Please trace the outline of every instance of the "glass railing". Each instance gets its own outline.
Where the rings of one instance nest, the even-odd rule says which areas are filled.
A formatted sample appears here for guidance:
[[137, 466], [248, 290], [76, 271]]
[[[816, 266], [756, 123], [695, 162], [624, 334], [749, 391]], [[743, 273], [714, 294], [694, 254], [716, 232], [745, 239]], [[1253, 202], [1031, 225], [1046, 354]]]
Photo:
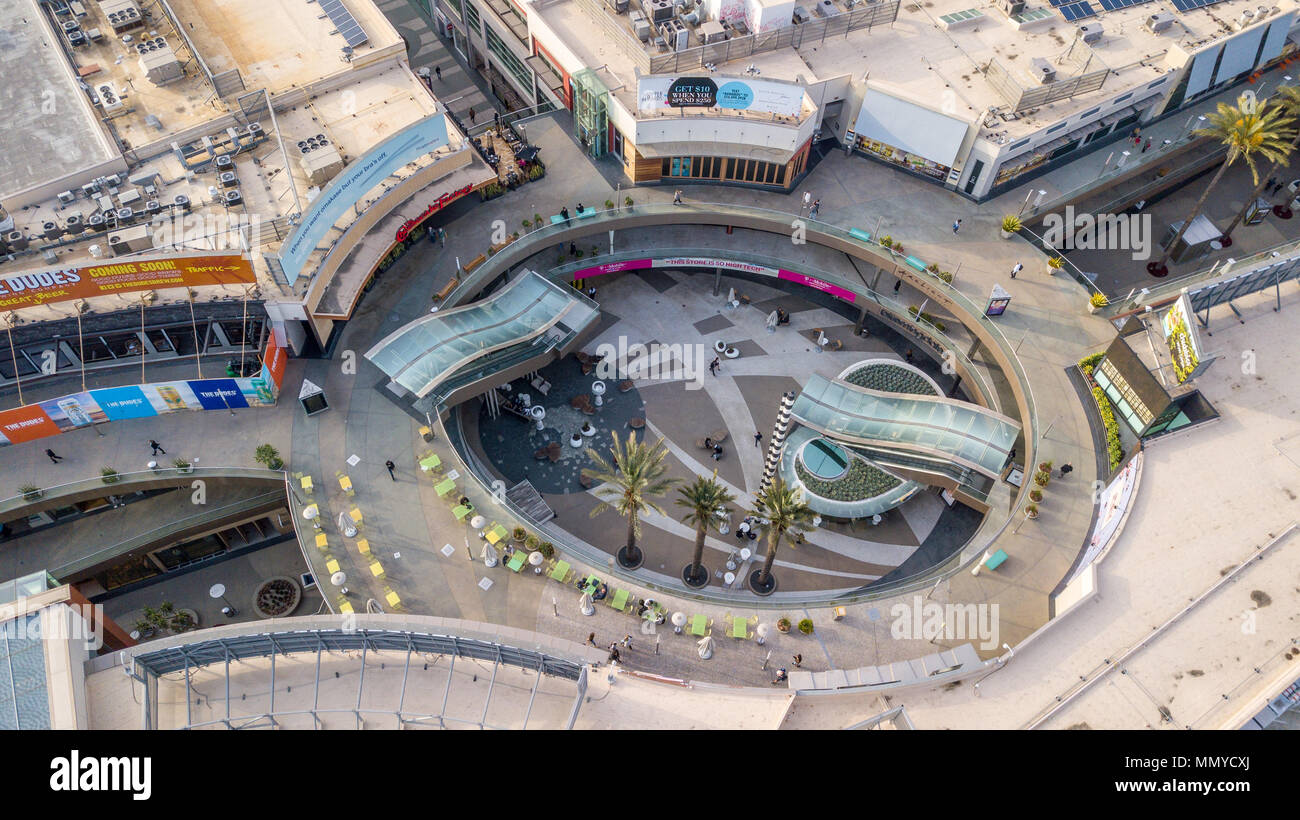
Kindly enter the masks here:
[[184, 470], [174, 467], [161, 467], [157, 469], [116, 473], [111, 482], [105, 482], [104, 477], [99, 475], [39, 489], [32, 493], [15, 495], [0, 501], [0, 515], [42, 501], [96, 489], [103, 489], [105, 495], [117, 494], [114, 490], [134, 492], [134, 485], [165, 479], [174, 479], [186, 475], [186, 480], [208, 478], [250, 478], [283, 481], [284, 471], [266, 469], [229, 467], [205, 468], [190, 467]]

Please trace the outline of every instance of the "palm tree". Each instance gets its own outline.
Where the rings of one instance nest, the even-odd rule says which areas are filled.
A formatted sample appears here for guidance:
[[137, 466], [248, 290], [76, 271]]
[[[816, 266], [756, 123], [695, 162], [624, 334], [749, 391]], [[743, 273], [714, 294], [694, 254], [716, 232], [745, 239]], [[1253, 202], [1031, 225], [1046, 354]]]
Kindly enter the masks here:
[[628, 522], [626, 545], [618, 550], [617, 559], [625, 569], [635, 569], [641, 566], [644, 558], [636, 543], [640, 532], [639, 516], [644, 512], [653, 511], [663, 515], [667, 515], [652, 499], [663, 495], [676, 483], [676, 479], [663, 477], [668, 468], [664, 463], [667, 451], [662, 438], [652, 446], [637, 441], [635, 432], [629, 434], [625, 443], [621, 443], [617, 432], [612, 432], [612, 463], [590, 447], [586, 453], [596, 467], [582, 469], [582, 475], [599, 485], [595, 493], [601, 500], [590, 512], [591, 518], [611, 509], [626, 517]]
[[767, 552], [762, 569], [750, 574], [748, 581], [751, 590], [760, 595], [769, 595], [776, 590], [776, 580], [770, 573], [782, 536], [788, 532], [798, 534], [804, 532], [815, 515], [803, 499], [802, 492], [779, 477], [755, 498], [755, 509], [753, 514], [767, 523], [759, 525], [765, 530], [767, 541]]
[[701, 564], [706, 534], [710, 527], [717, 528], [718, 516], [731, 513], [727, 505], [735, 502], [735, 497], [717, 481], [716, 469], [711, 477], [697, 476], [694, 482], [678, 489], [679, 498], [675, 499], [675, 504], [688, 510], [681, 520], [696, 527], [695, 550], [693, 559], [682, 571], [683, 580], [689, 587], [700, 588], [708, 583], [709, 571]]
[[1211, 190], [1216, 186], [1227, 169], [1239, 158], [1244, 159], [1251, 171], [1253, 180], [1258, 184], [1259, 174], [1255, 163], [1257, 156], [1278, 162], [1285, 158], [1290, 149], [1287, 142], [1295, 133], [1288, 127], [1295, 121], [1280, 107], [1261, 106], [1253, 94], [1239, 95], [1235, 106], [1220, 102], [1216, 112], [1208, 114], [1209, 125], [1196, 131], [1198, 135], [1211, 137], [1227, 147], [1227, 155], [1214, 177], [1206, 187], [1158, 262], [1148, 262], [1148, 271], [1157, 275], [1163, 275], [1168, 258], [1203, 206]]
[[[1300, 116], [1300, 86], [1281, 85], [1268, 101], [1269, 105], [1281, 110], [1285, 116], [1294, 119]], [[1265, 186], [1282, 164], [1281, 160], [1274, 160], [1268, 171], [1261, 180], [1257, 178], [1255, 187], [1242, 209], [1224, 232], [1224, 237], [1230, 237], [1231, 233], [1245, 217], [1247, 211], [1258, 197]], [[1290, 155], [1300, 144], [1300, 131], [1297, 131], [1286, 153], [1287, 164], [1289, 164]]]

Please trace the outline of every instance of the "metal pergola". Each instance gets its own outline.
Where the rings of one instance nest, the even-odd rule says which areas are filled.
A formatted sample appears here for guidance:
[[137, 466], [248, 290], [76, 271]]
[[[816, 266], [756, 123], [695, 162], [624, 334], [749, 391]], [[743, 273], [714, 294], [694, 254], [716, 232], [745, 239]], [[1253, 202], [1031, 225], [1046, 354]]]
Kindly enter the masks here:
[[[224, 724], [227, 729], [278, 728], [282, 717], [293, 715], [310, 715], [316, 729], [323, 728], [320, 714], [354, 714], [357, 729], [365, 728], [365, 715], [387, 716], [396, 720], [396, 728], [436, 723], [442, 729], [450, 722], [486, 728], [526, 728], [543, 676], [573, 680], [577, 689], [564, 728], [572, 729], [587, 690], [587, 669], [581, 662], [549, 655], [536, 651], [471, 638], [404, 631], [364, 629], [325, 629], [280, 632], [219, 638], [143, 653], [132, 658], [130, 676], [145, 685], [144, 727], [158, 729], [158, 679], [181, 672], [186, 691], [186, 730]], [[535, 672], [522, 727], [493, 725], [486, 721], [497, 676], [502, 664]], [[276, 656], [315, 652], [315, 676], [311, 709], [275, 709]], [[446, 714], [457, 658], [493, 662], [492, 671], [482, 712], [476, 720]], [[320, 709], [321, 660], [324, 654], [361, 652], [355, 705], [349, 709]], [[406, 693], [412, 656], [450, 657], [441, 709], [434, 714], [406, 709]], [[263, 714], [237, 716], [231, 715], [231, 663], [269, 657], [268, 708]], [[399, 699], [392, 709], [362, 708], [367, 654], [389, 652], [403, 654], [403, 674]], [[225, 689], [225, 717], [195, 723], [193, 712], [193, 671], [222, 663]]]

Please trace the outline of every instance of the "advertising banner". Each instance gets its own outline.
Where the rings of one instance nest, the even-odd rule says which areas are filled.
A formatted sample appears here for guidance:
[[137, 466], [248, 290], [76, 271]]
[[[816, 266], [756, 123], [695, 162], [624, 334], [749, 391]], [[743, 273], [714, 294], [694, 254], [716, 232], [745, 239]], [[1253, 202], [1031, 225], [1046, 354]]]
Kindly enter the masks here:
[[226, 284], [253, 284], [256, 280], [250, 261], [237, 254], [220, 254], [182, 257], [143, 259], [74, 268], [52, 269], [0, 276], [0, 309], [17, 309], [109, 294], [182, 287], [193, 287]]
[[19, 443], [34, 440], [61, 433], [60, 428], [50, 418], [40, 405], [28, 405], [0, 412], [0, 432], [8, 442]]
[[795, 118], [800, 114], [805, 93], [802, 85], [759, 80], [749, 78], [648, 76], [638, 79], [638, 99], [641, 112], [678, 107], [695, 107], [753, 111]]
[[61, 432], [95, 423], [107, 421], [108, 417], [87, 391], [41, 402], [38, 404], [59, 428]]
[[142, 392], [156, 412], [160, 414], [187, 409], [199, 410], [204, 409], [187, 381], [175, 381], [149, 384], [139, 386]]
[[218, 410], [232, 408], [243, 408], [248, 406], [246, 399], [235, 379], [208, 379], [204, 380], [189, 381], [188, 384], [199, 402], [201, 409], [210, 410]]
[[310, 254], [319, 247], [334, 224], [367, 193], [400, 167], [449, 143], [445, 114], [436, 114], [403, 129], [348, 165], [316, 198], [305, 210], [297, 227], [281, 246], [280, 261], [289, 284], [293, 285], [303, 272], [303, 267]]
[[1070, 583], [1080, 576], [1114, 540], [1132, 499], [1142, 465], [1142, 452], [1139, 450], [1101, 493], [1098, 504], [1098, 516], [1084, 555], [1066, 583]]
[[146, 397], [140, 386], [127, 386], [92, 390], [91, 395], [110, 421], [114, 421], [153, 416], [158, 412]]
[[272, 382], [264, 377], [247, 377], [234, 379], [244, 400], [249, 407], [271, 406], [275, 404], [276, 394], [272, 386]]
[[1190, 319], [1192, 312], [1188, 295], [1185, 290], [1162, 319], [1162, 327], [1172, 358], [1176, 380], [1181, 384], [1199, 375], [1209, 363], [1204, 362], [1197, 332]]
[[263, 365], [262, 378], [274, 385], [274, 390], [277, 395], [282, 385], [287, 356], [285, 349], [279, 346], [273, 333], [271, 334], [265, 351], [263, 355]]

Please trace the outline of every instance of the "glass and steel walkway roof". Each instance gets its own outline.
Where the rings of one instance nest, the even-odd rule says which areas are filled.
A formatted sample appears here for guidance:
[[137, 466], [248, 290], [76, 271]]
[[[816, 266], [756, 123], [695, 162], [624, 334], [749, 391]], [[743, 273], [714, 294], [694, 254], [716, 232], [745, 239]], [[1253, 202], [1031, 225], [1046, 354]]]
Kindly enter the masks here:
[[561, 336], [582, 328], [598, 316], [598, 307], [578, 294], [529, 270], [486, 299], [458, 308], [434, 313], [408, 324], [383, 339], [365, 355], [400, 386], [420, 397], [426, 396], [441, 382], [469, 363], [500, 350], [540, 337], [561, 323], [565, 328]]
[[943, 457], [993, 477], [998, 476], [1020, 431], [1020, 425], [1010, 418], [974, 404], [953, 399], [881, 392], [855, 386], [840, 380], [831, 380], [813, 374], [796, 400], [792, 413], [795, 419], [832, 439], [852, 445], [873, 446]]

